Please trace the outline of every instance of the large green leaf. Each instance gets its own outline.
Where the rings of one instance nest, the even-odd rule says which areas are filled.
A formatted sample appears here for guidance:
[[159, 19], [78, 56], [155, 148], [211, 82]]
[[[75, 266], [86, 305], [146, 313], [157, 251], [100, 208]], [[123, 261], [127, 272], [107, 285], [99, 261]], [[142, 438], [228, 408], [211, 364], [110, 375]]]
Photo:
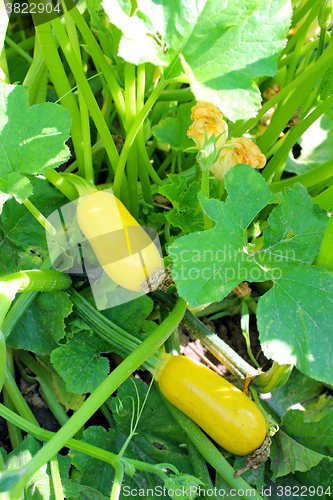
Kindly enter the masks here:
[[[50, 464], [44, 464], [38, 471], [34, 473], [25, 486], [24, 491], [20, 497], [20, 500], [57, 500], [54, 491], [53, 482], [51, 474]], [[69, 478], [69, 471], [71, 464], [70, 456], [57, 455], [61, 482], [65, 498], [72, 499], [73, 497], [84, 500], [108, 500], [105, 496], [94, 488], [72, 482]], [[16, 470], [17, 472], [17, 480], [20, 476], [20, 469], [27, 465], [35, 454], [41, 449], [41, 444], [28, 434], [19, 446], [16, 447], [9, 455], [4, 458], [4, 467], [5, 473], [11, 473], [13, 478]], [[1, 499], [5, 494], [0, 494]]]
[[[114, 352], [124, 357], [128, 354], [125, 349], [113, 344], [111, 339], [107, 342], [94, 333], [83, 321], [77, 318], [69, 323], [68, 328], [72, 336], [67, 342], [56, 349], [52, 352], [51, 361], [54, 367], [64, 380], [68, 391], [77, 394], [92, 392], [105, 379], [109, 372], [109, 361], [103, 354]], [[143, 341], [156, 327], [156, 323], [145, 319], [152, 311], [154, 303], [151, 298], [144, 295], [135, 300], [106, 310], [101, 313], [115, 324]]]
[[299, 443], [314, 451], [328, 456], [333, 457], [333, 437], [332, 433], [333, 419], [333, 407], [327, 411], [327, 412], [319, 421], [313, 422], [308, 422], [306, 418], [307, 415], [307, 411], [291, 410], [287, 412], [283, 419], [283, 425], [287, 433], [295, 439]]
[[32, 194], [32, 186], [29, 179], [26, 175], [32, 175], [43, 174], [48, 167], [54, 168], [65, 162], [69, 158], [70, 152], [65, 142], [69, 137], [71, 122], [68, 110], [62, 106], [49, 102], [29, 107], [28, 96], [25, 88], [17, 85], [9, 85], [0, 81], [0, 191], [7, 195], [14, 196], [20, 203]]
[[287, 382], [283, 386], [272, 391], [272, 396], [279, 404], [286, 413], [294, 404], [302, 404], [308, 400], [315, 400], [323, 390], [324, 386], [319, 382], [312, 379], [294, 368]]
[[191, 109], [194, 104], [191, 103], [181, 105], [177, 110], [177, 113], [175, 117], [168, 117], [160, 120], [158, 124], [152, 127], [152, 133], [160, 143], [165, 144], [165, 143], [170, 144], [171, 148], [177, 151], [182, 151], [189, 147], [193, 146], [193, 140], [187, 137], [187, 131], [191, 124]]
[[[153, 435], [155, 439], [155, 452], [162, 462], [167, 460], [166, 448], [163, 446], [157, 446], [157, 443], [167, 442], [171, 449], [173, 445], [178, 445], [186, 441], [184, 433], [176, 422], [171, 416], [169, 411], [163, 403], [159, 394], [155, 387], [151, 387], [147, 400], [137, 427], [138, 434], [148, 442], [152, 442], [150, 438]], [[119, 430], [129, 435], [133, 410], [133, 402], [136, 409], [138, 406], [138, 396], [139, 398], [139, 406], [142, 406], [148, 391], [148, 385], [144, 384], [141, 380], [135, 378], [135, 385], [132, 380], [128, 380], [118, 389], [117, 398], [110, 398], [107, 403], [111, 408]], [[181, 450], [177, 450], [177, 454], [184, 456]], [[136, 443], [137, 436], [133, 438]], [[185, 469], [188, 469], [188, 462]]]
[[273, 209], [268, 220], [270, 226], [264, 233], [263, 248], [254, 252], [252, 245], [246, 243], [244, 232], [256, 215], [273, 199], [262, 176], [248, 165], [238, 165], [229, 171], [226, 177], [226, 188], [229, 194], [225, 204], [213, 198], [204, 204], [204, 212], [217, 223], [213, 229], [180, 237], [169, 248], [169, 253], [174, 263], [172, 274], [180, 294], [193, 306], [221, 300], [242, 281], [256, 282], [271, 280], [274, 285], [259, 301], [257, 315], [261, 345], [266, 356], [280, 363], [296, 364], [299, 369], [311, 377], [329, 383], [333, 383], [330, 361], [333, 353], [333, 313], [331, 305], [333, 300], [333, 274], [327, 270], [310, 265], [318, 252], [328, 219], [326, 212], [313, 204], [305, 188], [298, 184], [291, 190], [277, 196], [278, 206]]
[[277, 0], [270, 2], [259, 0], [236, 0], [232, 2], [225, 0], [182, 0], [178, 2], [145, 0], [137, 0], [138, 8], [130, 18], [129, 2], [117, 0], [103, 0], [103, 6], [112, 23], [120, 29], [123, 35], [120, 41], [118, 55], [127, 61], [137, 65], [146, 62], [166, 66], [165, 73], [167, 77], [179, 76], [185, 70], [190, 81], [191, 88], [197, 100], [213, 102], [232, 120], [243, 119], [254, 115], [260, 104], [261, 98], [257, 87], [252, 80], [256, 77], [274, 75], [277, 69], [276, 62], [280, 52], [286, 43], [285, 36], [290, 23], [291, 13], [291, 0]]
[[34, 352], [39, 355], [48, 355], [57, 347], [59, 342], [65, 335], [65, 325], [64, 320], [70, 313], [72, 309], [72, 304], [67, 293], [59, 291], [43, 292], [39, 294], [33, 304], [31, 304], [17, 322], [7, 339], [7, 344], [16, 349], [23, 349]]
[[[156, 389], [152, 387], [147, 399], [136, 430], [136, 434], [129, 443], [124, 453], [124, 457], [151, 463], [171, 463], [184, 473], [192, 473], [192, 466], [184, 444], [186, 438], [182, 430], [172, 417], [162, 401]], [[119, 453], [130, 433], [133, 411], [135, 423], [138, 409], [143, 404], [149, 387], [137, 379], [129, 379], [117, 390], [117, 397], [112, 397], [106, 402], [112, 412], [116, 427], [107, 431], [101, 427], [91, 427], [84, 432], [84, 441], [114, 453]], [[82, 484], [96, 487], [105, 494], [109, 493], [110, 487], [114, 472], [110, 465], [104, 464], [97, 460], [75, 451], [70, 451], [73, 458], [73, 464], [82, 472]], [[163, 484], [156, 475], [137, 470], [132, 477], [126, 475], [120, 498], [125, 499], [127, 491], [134, 488], [141, 489], [142, 493], [147, 487], [153, 489], [157, 486], [163, 489]], [[156, 499], [158, 496], [157, 491], [148, 498]], [[164, 498], [170, 498], [166, 493]]]
[[197, 182], [193, 182], [187, 187], [186, 179], [183, 177], [178, 175], [170, 174], [169, 177], [171, 184], [164, 184], [159, 190], [160, 193], [166, 197], [172, 202], [173, 206], [172, 210], [166, 212], [165, 217], [173, 226], [178, 227], [185, 233], [196, 231], [203, 229], [203, 216], [199, 206], [198, 195], [200, 188], [199, 184]]
[[51, 360], [55, 368], [65, 381], [67, 390], [75, 394], [79, 394], [93, 392], [109, 373], [109, 360], [100, 354], [110, 351], [110, 347], [108, 343], [90, 331], [83, 331], [78, 333], [64, 345], [54, 350], [51, 357]]
[[325, 459], [325, 455], [315, 452], [304, 446], [303, 446], [289, 436], [284, 432], [280, 430], [274, 437], [272, 440], [271, 455], [271, 468], [273, 475], [272, 479], [274, 480], [279, 477], [298, 471], [302, 472], [307, 471]]

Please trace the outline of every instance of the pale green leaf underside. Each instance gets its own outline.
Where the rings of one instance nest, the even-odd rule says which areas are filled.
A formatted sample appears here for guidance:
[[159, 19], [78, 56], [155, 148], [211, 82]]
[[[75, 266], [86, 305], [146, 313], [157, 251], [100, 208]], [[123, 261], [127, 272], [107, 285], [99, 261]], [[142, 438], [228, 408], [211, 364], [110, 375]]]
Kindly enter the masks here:
[[179, 56], [183, 58], [185, 70], [196, 99], [212, 102], [216, 105], [232, 120], [243, 119], [254, 115], [260, 104], [260, 92], [252, 80], [257, 77], [274, 75], [277, 69], [276, 62], [280, 52], [286, 43], [285, 36], [290, 23], [291, 13], [291, 0], [277, 0], [270, 2], [259, 0], [236, 0], [232, 2], [225, 0], [183, 0], [178, 2], [166, 0], [155, 1], [149, 0], [138, 0], [138, 11], [130, 18], [122, 8], [118, 0], [104, 0], [103, 5], [111, 21], [122, 31], [123, 35], [120, 41], [118, 55], [134, 65], [146, 62], [165, 66], [165, 76], [170, 77], [178, 76], [184, 71]]

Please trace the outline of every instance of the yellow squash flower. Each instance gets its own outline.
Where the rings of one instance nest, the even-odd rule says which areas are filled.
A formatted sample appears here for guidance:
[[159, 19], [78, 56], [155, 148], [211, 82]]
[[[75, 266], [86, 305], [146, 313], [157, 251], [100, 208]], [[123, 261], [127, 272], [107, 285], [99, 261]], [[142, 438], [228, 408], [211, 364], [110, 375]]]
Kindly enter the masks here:
[[218, 136], [222, 134], [216, 142], [216, 149], [217, 151], [224, 146], [227, 139], [228, 129], [228, 125], [223, 119], [223, 115], [215, 105], [200, 100], [192, 109], [191, 119], [194, 120], [187, 132], [188, 137], [192, 138], [200, 149], [204, 149], [205, 137], [205, 129], [208, 139], [213, 135]]
[[223, 181], [227, 172], [233, 167], [238, 164], [246, 164], [254, 168], [262, 169], [266, 163], [266, 158], [261, 152], [258, 146], [257, 146], [250, 140], [244, 137], [230, 139], [226, 142], [222, 150], [220, 151], [219, 158], [215, 164], [210, 169], [210, 170], [218, 180]]

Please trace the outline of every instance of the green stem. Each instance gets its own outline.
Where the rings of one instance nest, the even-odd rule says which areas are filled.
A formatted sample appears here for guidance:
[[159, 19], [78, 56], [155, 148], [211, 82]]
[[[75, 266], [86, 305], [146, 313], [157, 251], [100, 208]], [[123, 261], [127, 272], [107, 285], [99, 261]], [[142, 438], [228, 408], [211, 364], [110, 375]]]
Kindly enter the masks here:
[[169, 153], [165, 159], [159, 167], [157, 173], [158, 175], [162, 175], [171, 163], [173, 158], [173, 154], [171, 153]]
[[306, 35], [306, 31], [304, 31], [304, 34], [298, 39], [293, 56], [288, 67], [288, 68], [285, 80], [283, 86], [286, 86], [291, 81], [293, 77], [300, 58], [301, 50], [304, 44], [304, 40]]
[[5, 40], [8, 45], [14, 49], [17, 54], [18, 54], [29, 63], [29, 65], [33, 62], [33, 58], [24, 50], [19, 46], [21, 45], [16, 44], [10, 37], [6, 36]]
[[135, 138], [147, 115], [160, 94], [169, 81], [165, 80], [158, 83], [151, 95], [148, 99], [140, 112], [137, 116], [133, 125], [129, 131], [120, 156], [115, 176], [114, 185], [114, 193], [116, 197], [120, 196], [125, 166], [128, 156], [131, 147]]
[[[202, 174], [201, 181], [201, 190], [207, 199], [209, 199], [209, 175], [210, 171], [207, 169], [201, 169], [202, 171], [201, 176]], [[203, 214], [204, 220], [204, 226], [205, 230], [208, 230], [212, 228], [213, 224], [210, 218], [205, 213]]]
[[322, 208], [326, 210], [330, 210], [333, 206], [333, 185], [330, 186], [330, 187], [325, 190], [317, 196], [312, 199], [313, 203], [318, 205]]
[[6, 347], [5, 338], [0, 324], [0, 392], [2, 389], [5, 381], [6, 371]]
[[[197, 449], [192, 442], [190, 438], [187, 437], [186, 443], [189, 454], [194, 471], [196, 477], [201, 480], [207, 490], [214, 490], [214, 486], [209, 473], [205, 460], [201, 454]], [[210, 498], [216, 499], [216, 495], [209, 495]], [[200, 496], [196, 498], [205, 498], [205, 494], [204, 496]]]
[[[79, 103], [82, 125], [83, 148], [84, 170], [84, 176], [87, 181], [94, 183], [94, 174], [92, 162], [91, 147], [90, 125], [89, 118], [88, 108], [81, 90], [80, 84], [78, 84], [78, 89]], [[79, 64], [82, 66], [82, 61], [79, 42], [76, 27], [73, 19], [66, 9], [66, 2], [61, 2], [64, 10], [64, 16], [69, 39]]]
[[[34, 291], [32, 292], [25, 292], [21, 294], [15, 302], [8, 313], [3, 323], [2, 328], [3, 334], [6, 339], [25, 311], [34, 300], [38, 293]], [[40, 270], [49, 270], [51, 267], [51, 262], [49, 256], [41, 266]]]
[[[317, 39], [303, 46], [300, 53], [300, 57], [305, 56], [306, 56], [310, 53], [311, 54], [317, 47], [319, 43], [319, 39]], [[278, 62], [278, 69], [280, 69], [285, 66], [290, 64], [291, 60], [293, 59], [294, 53], [293, 51], [292, 53], [287, 55], [287, 56], [282, 57]]]
[[285, 54], [291, 51], [295, 44], [296, 45], [300, 38], [303, 38], [306, 34], [310, 25], [316, 17], [319, 11], [320, 6], [320, 2], [315, 0], [311, 0], [307, 3], [311, 4], [311, 9], [304, 22], [294, 35], [289, 40], [287, 45], [281, 54]]
[[138, 132], [137, 137], [137, 143], [139, 155], [144, 168], [147, 172], [154, 183], [158, 186], [162, 186], [163, 182], [160, 178], [158, 173], [155, 170], [149, 158], [144, 139], [144, 131], [142, 126]]
[[292, 22], [292, 27], [296, 26], [298, 22], [302, 20], [308, 12], [316, 2], [318, 0], [308, 0], [304, 5], [302, 1], [298, 8], [294, 10]]
[[80, 113], [69, 83], [61, 60], [58, 51], [49, 22], [39, 26], [37, 22], [35, 28], [44, 58], [47, 67], [50, 73], [52, 80], [54, 86], [62, 104], [69, 110], [72, 121], [71, 134], [72, 139], [80, 173], [83, 174], [83, 162], [82, 145], [83, 141], [82, 134], [82, 126]]
[[[29, 51], [33, 49], [35, 41], [35, 36], [31, 36], [31, 37], [21, 41], [17, 44], [21, 49], [25, 51]], [[7, 48], [6, 51], [6, 55], [7, 61], [9, 61], [17, 57], [17, 51], [13, 48]]]
[[249, 329], [249, 310], [247, 305], [245, 301], [242, 301], [241, 310], [241, 327], [242, 333], [246, 342], [247, 350], [249, 356], [256, 367], [259, 368], [259, 365], [252, 352], [251, 347]]
[[[200, 340], [203, 345], [223, 364], [228, 368], [231, 373], [242, 383], [243, 383], [248, 374], [253, 375], [257, 374], [257, 370], [256, 370], [239, 356], [235, 351], [224, 342], [187, 309], [184, 317], [182, 321], [190, 333]], [[152, 296], [157, 302], [164, 305], [167, 309], [171, 310], [175, 302], [174, 296], [159, 291], [155, 291]]]
[[[124, 66], [125, 86], [125, 97], [126, 109], [125, 113], [126, 121], [126, 130], [130, 130], [135, 120], [137, 107], [136, 102], [136, 74], [135, 65], [125, 62]], [[127, 176], [131, 207], [130, 211], [134, 218], [137, 219], [139, 214], [138, 195], [138, 175], [137, 152], [137, 148], [136, 141], [134, 141], [128, 155], [127, 166]]]
[[246, 481], [240, 477], [234, 478], [234, 470], [232, 467], [224, 457], [193, 421], [170, 403], [161, 395], [165, 404], [170, 412], [197, 449], [205, 459], [222, 477], [233, 488], [238, 492], [239, 497], [248, 500], [249, 496], [257, 500], [263, 500], [256, 490], [250, 487]]
[[[80, 64], [72, 48], [65, 30], [60, 21], [61, 20], [57, 18], [52, 21], [52, 25], [59, 41], [61, 47], [70, 67], [72, 72], [85, 100], [92, 117], [95, 123], [97, 129], [104, 143], [105, 147], [107, 153], [114, 171], [115, 171], [119, 156], [111, 134], [98, 105]], [[80, 124], [81, 130], [82, 133], [82, 124]]]
[[119, 117], [123, 124], [125, 124], [125, 104], [122, 91], [117, 81], [112, 68], [107, 61], [91, 30], [86, 23], [76, 6], [70, 10], [70, 13], [85, 42], [89, 48], [92, 58], [102, 70], [103, 74], [113, 98], [117, 111]]
[[[69, 294], [76, 313], [100, 336], [107, 341], [130, 353], [140, 345], [141, 341], [114, 323], [99, 312], [75, 290], [71, 287]], [[142, 365], [153, 373], [157, 362], [157, 357], [153, 355]]]
[[329, 270], [329, 271], [333, 271], [333, 216], [331, 215], [328, 222], [324, 235], [320, 248], [316, 261], [316, 266], [325, 268]]
[[164, 228], [164, 234], [166, 242], [169, 243], [171, 242], [171, 238], [170, 229], [171, 223], [167, 220], [166, 220]]
[[13, 285], [18, 292], [39, 291], [44, 291], [65, 290], [72, 284], [71, 278], [67, 274], [54, 270], [43, 270], [33, 269], [35, 270], [20, 271], [0, 278], [0, 285]]
[[185, 102], [193, 100], [195, 98], [194, 95], [189, 87], [182, 89], [168, 90], [164, 90], [160, 95], [158, 99], [158, 101], [170, 101]]
[[[78, 194], [75, 188], [70, 185], [64, 178], [60, 173], [53, 169], [48, 168], [44, 174], [47, 180], [51, 183], [71, 201], [73, 201], [78, 198]], [[75, 163], [77, 167], [77, 160]]]
[[52, 384], [52, 378], [50, 373], [42, 366], [26, 351], [20, 350], [17, 354], [18, 358], [28, 367], [36, 374], [36, 379], [40, 386], [42, 394], [46, 402], [52, 413], [60, 424], [63, 425], [67, 422], [69, 418], [61, 405], [56, 397]]
[[124, 468], [123, 464], [118, 461], [114, 464], [115, 472], [115, 474], [113, 482], [113, 484], [110, 496], [110, 500], [119, 500], [124, 474]]
[[14, 405], [21, 417], [25, 419], [26, 421], [38, 426], [39, 425], [36, 419], [24, 398], [19, 389], [12, 374], [7, 369], [6, 376], [5, 385], [6, 389], [10, 395]]
[[60, 474], [58, 461], [56, 456], [54, 456], [50, 461], [50, 465], [52, 481], [55, 500], [64, 500], [64, 495]]
[[266, 393], [270, 392], [274, 389], [280, 387], [286, 383], [294, 366], [286, 364], [279, 365], [278, 363], [274, 361], [272, 367], [266, 372], [256, 377], [253, 383], [258, 389], [261, 393]]
[[[142, 190], [143, 197], [146, 203], [153, 205], [153, 201], [150, 184], [149, 175], [150, 167], [155, 174], [155, 171], [152, 166], [149, 159], [145, 144], [144, 133], [144, 126], [143, 123], [137, 134], [136, 142], [137, 150], [140, 156], [140, 161], [138, 161], [138, 172]], [[141, 64], [137, 66], [137, 85], [136, 108], [136, 114], [139, 114], [144, 105], [145, 83], [145, 64]]]
[[[43, 429], [38, 426], [31, 423], [6, 407], [0, 403], [0, 416], [9, 422], [11, 422], [24, 431], [27, 432], [40, 441], [48, 441], [54, 437], [56, 433]], [[119, 455], [117, 455], [95, 446], [72, 438], [70, 438], [66, 443], [69, 448], [105, 462], [114, 465]], [[155, 473], [160, 475], [157, 467], [151, 464], [128, 458], [124, 458], [121, 462], [127, 462], [132, 465], [138, 470], [142, 470], [148, 472]], [[160, 476], [163, 480], [165, 476]]]
[[265, 179], [269, 181], [274, 175], [279, 175], [280, 171], [284, 169], [285, 162], [290, 150], [297, 141], [308, 128], [321, 116], [333, 106], [333, 95], [323, 102], [295, 128], [292, 131], [288, 136], [281, 147], [267, 165], [263, 172]]
[[[256, 124], [259, 120], [269, 109], [282, 100], [293, 90], [297, 88], [301, 88], [302, 82], [306, 82], [315, 75], [317, 75], [317, 81], [330, 65], [333, 59], [333, 53], [327, 49], [323, 55], [316, 64], [307, 69], [304, 73], [300, 75], [292, 81], [262, 107], [255, 118], [249, 119], [232, 133], [232, 137], [239, 137], [243, 135], [252, 127]], [[280, 127], [277, 132], [278, 136], [281, 131]]]
[[[23, 440], [22, 436], [21, 429], [10, 422], [7, 422], [7, 426], [12, 449], [15, 449]], [[7, 359], [4, 365], [11, 374], [13, 378], [15, 373], [14, 369], [13, 354], [12, 349], [8, 347], [7, 350]], [[15, 407], [9, 394], [6, 388], [7, 387], [3, 387], [3, 401], [5, 405], [9, 408], [14, 411]]]
[[325, 28], [321, 28], [319, 40], [319, 43], [317, 51], [316, 60], [317, 61], [322, 54], [323, 54], [325, 42], [326, 34], [326, 30]]
[[46, 65], [39, 43], [37, 36], [35, 39], [35, 47], [33, 60], [25, 77], [23, 82], [23, 86], [29, 88], [29, 102], [30, 106], [38, 103], [40, 96], [40, 87], [44, 85], [44, 83], [47, 84], [48, 72]]
[[50, 235], [52, 235], [61, 245], [61, 240], [57, 238], [59, 237], [57, 232], [52, 225], [35, 206], [29, 199], [26, 199], [23, 203], [25, 206], [35, 218]]
[[53, 438], [40, 449], [30, 462], [21, 470], [14, 485], [11, 489], [12, 495], [12, 500], [17, 500], [22, 492], [26, 483], [35, 472], [55, 455], [82, 426], [127, 378], [151, 355], [162, 345], [176, 326], [181, 321], [186, 309], [186, 303], [183, 299], [179, 298], [172, 312], [160, 326], [146, 339], [104, 380]]
[[309, 188], [318, 184], [319, 184], [333, 176], [333, 158], [324, 163], [317, 166], [309, 171], [297, 176], [292, 177], [282, 181], [271, 183], [268, 186], [273, 193], [281, 191], [287, 187], [293, 187], [296, 182], [301, 183], [304, 187]]

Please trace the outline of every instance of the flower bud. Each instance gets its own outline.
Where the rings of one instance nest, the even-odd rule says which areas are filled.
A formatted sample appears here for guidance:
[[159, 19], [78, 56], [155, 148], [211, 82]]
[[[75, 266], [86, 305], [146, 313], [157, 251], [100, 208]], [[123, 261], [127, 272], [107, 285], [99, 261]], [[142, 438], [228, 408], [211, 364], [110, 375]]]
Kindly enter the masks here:
[[204, 149], [205, 141], [205, 131], [208, 139], [213, 136], [218, 138], [216, 142], [216, 149], [217, 151], [223, 147], [226, 141], [228, 132], [228, 124], [223, 120], [223, 116], [216, 106], [210, 103], [199, 101], [192, 109], [191, 119], [194, 120], [187, 132], [188, 137], [192, 138], [195, 142], [199, 150], [200, 149]]
[[219, 154], [219, 158], [216, 162], [210, 169], [211, 171], [218, 180], [223, 181], [227, 172], [233, 167], [238, 164], [246, 164], [254, 168], [258, 168], [260, 169], [264, 167], [266, 163], [266, 158], [261, 152], [258, 146], [257, 146], [250, 140], [244, 137], [234, 138], [227, 141]]

